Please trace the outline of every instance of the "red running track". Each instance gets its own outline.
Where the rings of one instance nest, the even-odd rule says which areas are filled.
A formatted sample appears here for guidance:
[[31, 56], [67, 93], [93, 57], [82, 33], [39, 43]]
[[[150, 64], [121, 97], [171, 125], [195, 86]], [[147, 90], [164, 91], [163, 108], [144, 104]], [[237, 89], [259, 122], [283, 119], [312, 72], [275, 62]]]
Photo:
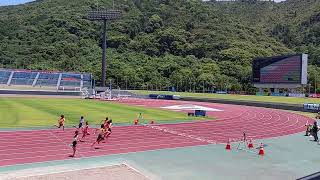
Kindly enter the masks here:
[[[202, 145], [206, 145], [210, 143], [224, 143], [229, 139], [238, 140], [244, 131], [249, 138], [258, 139], [281, 136], [300, 132], [305, 130], [304, 124], [313, 121], [312, 119], [299, 115], [283, 111], [270, 109], [242, 106], [195, 102], [156, 100], [127, 99], [118, 103], [151, 107], [161, 107], [170, 105], [187, 104], [192, 104], [219, 109], [224, 111], [216, 112], [208, 112], [208, 115], [218, 118], [218, 120], [212, 121], [193, 122], [172, 124], [167, 124], [148, 126], [119, 126], [113, 128], [113, 133], [105, 142], [96, 146], [100, 149], [91, 148], [90, 145], [95, 139], [97, 135], [90, 135], [86, 141], [78, 143], [78, 148], [77, 157], [87, 157], [116, 154], [170, 148], [184, 147]], [[70, 145], [73, 137], [74, 129], [66, 129], [64, 132], [60, 130], [44, 130], [26, 131], [0, 132], [0, 166], [39, 162], [68, 159], [72, 151]]]

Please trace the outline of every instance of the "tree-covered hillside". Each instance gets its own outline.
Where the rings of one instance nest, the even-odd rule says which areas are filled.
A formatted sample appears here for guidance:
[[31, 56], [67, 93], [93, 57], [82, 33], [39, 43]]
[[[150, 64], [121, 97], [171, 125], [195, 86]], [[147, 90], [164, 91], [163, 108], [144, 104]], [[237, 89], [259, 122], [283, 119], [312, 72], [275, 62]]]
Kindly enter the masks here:
[[[319, 70], [316, 65], [320, 66], [320, 2], [316, 0], [288, 0], [284, 3], [248, 1], [244, 2], [204, 2], [196, 0], [117, 0], [115, 6], [123, 11], [123, 16], [119, 21], [111, 22], [108, 27], [107, 77], [113, 79], [113, 83], [121, 87], [136, 88], [163, 89], [174, 86], [181, 90], [200, 90], [209, 89], [213, 87], [247, 91], [251, 89], [251, 60], [256, 57], [305, 52], [310, 54], [310, 83], [314, 84], [314, 79], [316, 72], [320, 76]], [[51, 70], [91, 72], [98, 80], [101, 76], [101, 24], [86, 19], [88, 9], [97, 7], [112, 8], [112, 0], [40, 0], [23, 5], [6, 7], [0, 7], [0, 67]]]

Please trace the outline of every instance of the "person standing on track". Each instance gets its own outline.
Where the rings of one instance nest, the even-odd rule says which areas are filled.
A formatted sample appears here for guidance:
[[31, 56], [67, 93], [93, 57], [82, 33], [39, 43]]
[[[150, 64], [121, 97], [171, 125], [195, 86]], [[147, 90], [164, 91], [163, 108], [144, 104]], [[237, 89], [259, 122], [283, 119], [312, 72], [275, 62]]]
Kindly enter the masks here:
[[314, 141], [318, 142], [318, 135], [317, 134], [319, 129], [317, 125], [317, 121], [315, 121], [313, 126], [312, 129], [313, 134], [314, 138]]
[[63, 115], [62, 114], [58, 122], [59, 125], [53, 125], [56, 126], [58, 128], [62, 127], [63, 128], [63, 132], [64, 130], [65, 116]]

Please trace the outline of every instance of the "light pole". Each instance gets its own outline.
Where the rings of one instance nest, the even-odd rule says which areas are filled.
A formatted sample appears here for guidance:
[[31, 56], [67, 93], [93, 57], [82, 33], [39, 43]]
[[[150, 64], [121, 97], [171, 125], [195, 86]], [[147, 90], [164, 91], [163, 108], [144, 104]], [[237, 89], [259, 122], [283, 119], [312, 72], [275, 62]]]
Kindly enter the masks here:
[[128, 80], [126, 75], [125, 79], [126, 77], [126, 90], [128, 90]]
[[103, 34], [102, 51], [103, 49], [102, 56], [102, 80], [101, 78], [102, 83], [102, 87], [105, 87], [106, 85], [106, 33], [107, 21], [114, 20], [118, 19], [121, 15], [121, 11], [117, 10], [103, 10], [99, 9], [97, 10], [93, 10], [89, 11], [88, 15], [88, 19], [94, 21], [103, 21]]
[[314, 93], [317, 94], [317, 69], [318, 69], [316, 65], [316, 70], [314, 76], [315, 81], [314, 79], [315, 82], [314, 87]]
[[203, 79], [203, 93], [205, 93], [205, 81]]

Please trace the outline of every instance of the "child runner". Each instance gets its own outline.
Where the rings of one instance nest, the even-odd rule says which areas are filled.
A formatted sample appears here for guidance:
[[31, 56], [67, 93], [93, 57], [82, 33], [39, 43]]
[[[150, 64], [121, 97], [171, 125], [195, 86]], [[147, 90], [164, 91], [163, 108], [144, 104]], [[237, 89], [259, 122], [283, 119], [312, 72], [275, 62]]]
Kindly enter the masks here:
[[104, 126], [102, 123], [101, 128], [97, 129], [96, 132], [99, 131], [100, 131], [96, 141], [91, 145], [91, 147], [95, 145], [97, 142], [99, 144], [103, 139], [104, 141], [104, 136], [106, 132], [104, 128]]
[[105, 130], [107, 130], [106, 137], [106, 138], [109, 137], [112, 131], [111, 132], [112, 124], [112, 120], [111, 118], [108, 122], [108, 129]]
[[82, 128], [84, 124], [85, 119], [83, 118], [85, 117], [81, 116], [79, 121], [79, 125], [78, 126], [74, 125], [73, 127], [77, 128], [78, 129]]
[[305, 136], [307, 136], [311, 135], [312, 124], [307, 124], [305, 125], [306, 127], [306, 132]]
[[112, 119], [110, 119], [109, 124], [109, 128], [111, 132], [112, 124]]
[[110, 120], [107, 120], [107, 118], [103, 124], [105, 129], [107, 130], [108, 129], [110, 124]]
[[106, 117], [104, 121], [103, 119], [100, 123], [100, 124], [104, 124], [108, 121], [108, 117]]
[[83, 125], [85, 120], [83, 116], [81, 116], [79, 122], [79, 130]]
[[82, 140], [88, 135], [90, 135], [89, 130], [89, 125], [87, 120], [86, 123], [86, 124], [84, 128], [83, 129], [83, 135], [80, 141], [83, 142]]
[[79, 132], [77, 129], [75, 132], [74, 139], [72, 143], [73, 155], [70, 157], [74, 157], [75, 156], [77, 144]]
[[58, 122], [59, 125], [53, 125], [56, 126], [58, 128], [63, 127], [63, 131], [64, 131], [64, 127], [65, 119], [64, 115], [61, 115], [61, 117]]
[[112, 119], [111, 119], [108, 121], [107, 122], [104, 128], [105, 128], [106, 132], [105, 134], [105, 138], [109, 137], [112, 131], [111, 129], [112, 125]]

